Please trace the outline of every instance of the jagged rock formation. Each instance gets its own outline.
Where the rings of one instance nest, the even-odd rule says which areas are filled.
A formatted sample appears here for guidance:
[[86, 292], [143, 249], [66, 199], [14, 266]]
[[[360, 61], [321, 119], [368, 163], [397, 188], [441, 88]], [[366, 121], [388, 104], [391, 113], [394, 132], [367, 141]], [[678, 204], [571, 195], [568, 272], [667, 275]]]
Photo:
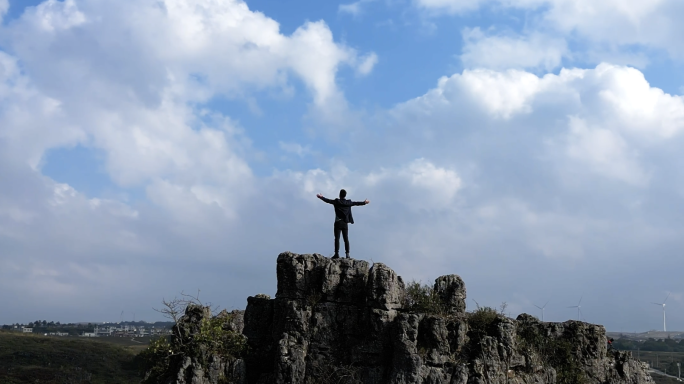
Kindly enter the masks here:
[[[234, 311], [230, 313], [223, 311], [213, 318], [209, 307], [191, 304], [186, 307], [185, 313], [174, 326], [172, 344], [168, 347], [177, 351], [181, 350], [185, 353], [173, 353], [168, 360], [168, 369], [160, 375], [155, 372], [148, 371], [144, 382], [202, 384], [214, 384], [225, 383], [246, 384], [246, 374], [244, 361], [240, 359], [223, 357], [214, 352], [212, 348], [205, 343], [194, 340], [200, 334], [203, 321], [211, 318], [220, 319], [224, 329], [238, 333], [243, 333], [243, 311]], [[185, 348], [178, 348], [181, 344]], [[150, 379], [152, 373], [155, 377]]]
[[[439, 313], [414, 313], [406, 307], [404, 281], [385, 264], [349, 259], [332, 260], [321, 255], [303, 255], [286, 252], [279, 255], [277, 263], [278, 290], [274, 300], [263, 294], [248, 298], [242, 333], [248, 338], [248, 351], [243, 360], [225, 362], [204, 356], [205, 361], [219, 361], [216, 369], [229, 374], [232, 382], [255, 384], [288, 383], [388, 383], [398, 384], [573, 383], [640, 384], [653, 382], [643, 364], [633, 359], [629, 353], [606, 351], [605, 329], [601, 326], [575, 321], [560, 323], [544, 323], [524, 313], [514, 320], [488, 310], [465, 313], [466, 288], [461, 278], [453, 274], [436, 279], [434, 287], [444, 310]], [[189, 382], [178, 375], [176, 383], [216, 383], [204, 372], [197, 372]], [[185, 371], [192, 370], [191, 362], [183, 364]]]

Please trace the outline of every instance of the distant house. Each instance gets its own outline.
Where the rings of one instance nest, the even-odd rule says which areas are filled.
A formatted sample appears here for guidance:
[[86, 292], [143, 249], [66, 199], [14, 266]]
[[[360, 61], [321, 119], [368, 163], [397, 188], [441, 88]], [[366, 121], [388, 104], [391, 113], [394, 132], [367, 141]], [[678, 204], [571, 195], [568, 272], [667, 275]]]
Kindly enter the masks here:
[[33, 328], [23, 327], [22, 328], [22, 332], [25, 333], [31, 333], [33, 332]]
[[113, 331], [112, 327], [100, 327], [96, 326], [93, 332], [97, 334], [97, 336], [109, 336], [111, 335]]
[[97, 334], [93, 332], [83, 332], [82, 336], [85, 337], [97, 337]]

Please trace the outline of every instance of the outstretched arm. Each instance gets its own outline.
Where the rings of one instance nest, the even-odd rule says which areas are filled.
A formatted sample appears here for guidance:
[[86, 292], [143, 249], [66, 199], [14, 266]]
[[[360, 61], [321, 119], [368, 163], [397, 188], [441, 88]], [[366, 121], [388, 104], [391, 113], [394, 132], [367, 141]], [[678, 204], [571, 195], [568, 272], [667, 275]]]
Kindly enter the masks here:
[[354, 201], [354, 205], [366, 205], [370, 203], [370, 201], [366, 199], [365, 201], [355, 202]]
[[317, 197], [327, 203], [332, 204], [334, 203], [334, 200], [329, 199], [325, 198], [321, 193], [317, 194]]

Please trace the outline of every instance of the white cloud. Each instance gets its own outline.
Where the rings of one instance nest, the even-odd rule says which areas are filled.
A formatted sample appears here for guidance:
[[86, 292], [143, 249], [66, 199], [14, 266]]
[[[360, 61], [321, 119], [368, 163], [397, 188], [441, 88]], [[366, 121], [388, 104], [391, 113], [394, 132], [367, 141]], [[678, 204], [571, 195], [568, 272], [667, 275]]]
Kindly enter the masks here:
[[637, 186], [645, 186], [648, 182], [648, 176], [645, 171], [641, 169], [638, 159], [638, 155], [619, 134], [607, 129], [588, 127], [584, 120], [572, 117], [569, 124], [569, 128], [567, 152], [569, 156], [589, 166], [588, 169], [604, 175], [618, 179]]
[[[110, 92], [118, 89], [146, 102], [157, 102], [162, 96], [161, 90], [181, 101], [203, 101], [217, 94], [240, 98], [255, 90], [267, 88], [287, 88], [287, 77], [294, 75], [301, 79], [311, 92], [316, 107], [323, 108], [343, 97], [334, 82], [338, 66], [346, 64], [351, 65], [358, 61], [356, 51], [342, 44], [335, 43], [331, 32], [324, 21], [306, 22], [288, 37], [280, 33], [278, 23], [261, 13], [251, 11], [244, 2], [235, 0], [222, 2], [169, 0], [151, 4], [129, 1], [105, 4], [87, 0], [64, 2], [45, 2], [13, 23], [5, 33], [12, 37], [9, 41], [13, 49], [35, 76], [34, 80], [62, 95], [79, 96], [63, 88], [74, 82], [89, 86], [88, 99], [114, 99], [110, 94], [102, 94], [102, 86], [108, 86]], [[77, 48], [62, 52], [49, 68], [40, 65], [56, 44], [66, 44]], [[98, 36], [98, 45], [91, 46], [87, 36]], [[49, 78], [57, 73], [65, 81], [59, 82]], [[82, 33], [71, 33], [64, 29], [77, 27]]]
[[464, 29], [463, 36], [465, 43], [461, 57], [462, 61], [467, 68], [480, 67], [494, 69], [523, 68], [539, 68], [549, 71], [559, 66], [563, 57], [568, 53], [567, 45], [563, 39], [552, 38], [538, 33], [534, 33], [526, 36], [509, 36], [503, 35], [487, 36], [478, 28]]
[[347, 13], [352, 15], [356, 17], [360, 15], [362, 11], [363, 4], [368, 3], [375, 0], [360, 0], [352, 3], [342, 4], [338, 5], [338, 12], [343, 13]]
[[[81, 1], [74, 10], [44, 8], [42, 12], [53, 12], [52, 29], [44, 29], [35, 11], [3, 28], [3, 38], [12, 44], [12, 55], [0, 53], [0, 179], [12, 187], [0, 189], [0, 288], [10, 297], [28, 298], [2, 302], [5, 316], [21, 313], [36, 318], [50, 311], [66, 311], [77, 320], [112, 320], [111, 309], [140, 305], [139, 317], [162, 297], [183, 290], [216, 291], [212, 301], [243, 309], [245, 296], [274, 289], [273, 258], [279, 251], [332, 252], [332, 210], [314, 197], [317, 192], [332, 196], [345, 187], [353, 200], [371, 199], [370, 206], [356, 208], [351, 251], [356, 258], [386, 262], [407, 278], [430, 279], [444, 273], [462, 273], [471, 295], [481, 302], [519, 301], [536, 294], [543, 281], [562, 295], [582, 287], [603, 294], [605, 283], [620, 287], [627, 297], [644, 290], [620, 283], [653, 272], [655, 261], [642, 255], [680, 255], [682, 223], [675, 209], [684, 188], [681, 166], [683, 100], [650, 86], [637, 69], [605, 64], [592, 69], [566, 69], [542, 77], [522, 70], [495, 70], [499, 59], [491, 58], [492, 68], [469, 70], [440, 79], [433, 89], [372, 118], [372, 131], [346, 136], [344, 153], [331, 142], [311, 169], [276, 170], [271, 177], [253, 171], [245, 153], [250, 151], [249, 132], [232, 119], [194, 106], [217, 95], [246, 99], [263, 88], [287, 92], [293, 75], [309, 88], [314, 109], [344, 114], [344, 96], [334, 82], [338, 66], [347, 64], [361, 73], [374, 60], [334, 41], [325, 23], [307, 23], [289, 37], [280, 33], [276, 22], [238, 2], [164, 1], [161, 8], [141, 7], [140, 2]], [[137, 186], [147, 192], [147, 201], [124, 202], [91, 196], [40, 175], [40, 159], [46, 149], [77, 144], [105, 151], [107, 173], [117, 184]], [[284, 138], [280, 148], [304, 155], [314, 143]], [[594, 281], [585, 271], [605, 269], [630, 267]], [[84, 14], [84, 23], [69, 25], [65, 12]], [[514, 42], [497, 35], [472, 41], [487, 43]], [[681, 277], [668, 269], [658, 279], [676, 283]], [[533, 33], [522, 36], [522, 43], [537, 44]], [[531, 60], [544, 68], [547, 59]], [[97, 36], [98, 45], [82, 37]]]
[[32, 17], [39, 26], [47, 31], [64, 30], [81, 25], [86, 22], [86, 17], [78, 8], [75, 0], [68, 0], [62, 1], [52, 0], [48, 0], [33, 8], [29, 8], [29, 12], [32, 13]]
[[361, 191], [366, 196], [384, 196], [379, 204], [399, 204], [410, 210], [450, 210], [458, 192], [462, 187], [462, 181], [455, 170], [444, 167], [439, 167], [425, 159], [419, 158], [396, 168], [383, 168], [365, 173], [350, 170], [342, 164], [337, 164], [329, 171], [315, 169], [304, 172], [281, 172], [274, 175], [275, 179], [294, 182], [301, 186], [302, 198], [320, 193], [327, 195], [332, 193], [336, 195], [340, 188], [345, 188], [352, 197], [354, 191]]
[[518, 113], [526, 113], [530, 111], [530, 102], [532, 98], [539, 90], [542, 83], [541, 79], [530, 73], [517, 70], [510, 70], [501, 72], [485, 69], [476, 69], [474, 70], [466, 70], [461, 74], [456, 74], [449, 77], [442, 77], [439, 81], [437, 87], [426, 94], [407, 103], [412, 105], [421, 104], [427, 109], [440, 108], [463, 102], [472, 103], [492, 116], [507, 119]]
[[5, 15], [8, 12], [10, 4], [9, 5], [9, 0], [0, 0], [0, 23], [2, 22]]
[[[443, 13], [455, 14], [474, 10], [486, 6], [517, 8], [541, 12], [541, 17], [533, 19], [533, 23], [527, 28], [544, 32], [558, 39], [573, 35], [596, 46], [587, 48], [593, 56], [620, 46], [625, 47], [614, 55], [624, 58], [631, 45], [641, 45], [665, 50], [673, 57], [680, 60], [684, 58], [684, 41], [680, 37], [684, 32], [684, 26], [678, 21], [678, 15], [684, 13], [684, 3], [678, 0], [656, 0], [652, 1], [632, 0], [627, 1], [613, 0], [599, 1], [583, 0], [414, 0], [417, 6], [436, 14]], [[640, 63], [644, 60], [637, 58]]]
[[372, 52], [359, 59], [360, 63], [357, 68], [357, 71], [362, 75], [368, 75], [372, 70], [378, 61], [378, 55]]
[[442, 10], [451, 13], [461, 13], [477, 9], [482, 4], [487, 2], [489, 0], [413, 0], [418, 7], [430, 10]]
[[302, 146], [301, 144], [292, 142], [284, 142], [280, 141], [279, 146], [282, 150], [286, 152], [295, 154], [300, 157], [303, 157], [311, 152], [310, 146]]
[[[395, 195], [391, 198], [404, 202], [410, 209], [447, 209], [452, 207], [453, 199], [462, 186], [462, 180], [454, 170], [437, 167], [432, 163], [422, 158], [413, 161], [398, 169], [382, 169], [378, 172], [372, 172], [364, 177], [365, 184], [380, 189], [376, 194], [381, 195]], [[382, 184], [389, 185], [389, 191], [383, 192]]]
[[[344, 63], [353, 66], [362, 74], [368, 74], [377, 60], [374, 52], [359, 57], [353, 49], [334, 42], [332, 34], [324, 22], [307, 22], [288, 37], [280, 33], [278, 23], [259, 12], [250, 11], [243, 1], [227, 2], [171, 0], [151, 4], [129, 1], [106, 4], [89, 0], [59, 2], [51, 0], [31, 9], [2, 31], [17, 57], [0, 52], [0, 126], [0, 137], [10, 141], [10, 148], [22, 148], [14, 153], [37, 168], [46, 149], [79, 144], [104, 150], [108, 174], [119, 186], [142, 186], [159, 178], [184, 188], [206, 191], [216, 186], [249, 185], [251, 176], [250, 166], [243, 160], [242, 151], [250, 146], [242, 130], [230, 119], [192, 107], [217, 95], [253, 99], [248, 93], [262, 88], [287, 88], [288, 76], [295, 74], [311, 90], [315, 115], [338, 121], [349, 115], [344, 96], [335, 83], [337, 68]], [[90, 36], [98, 36], [98, 44], [92, 46]], [[54, 48], [68, 45], [75, 48], [66, 50]], [[29, 77], [22, 74], [18, 58]], [[202, 193], [204, 201], [214, 201]], [[78, 27], [79, 33], [69, 32]]]
[[606, 65], [597, 67], [597, 72], [602, 79], [610, 85], [600, 92], [601, 97], [609, 107], [613, 110], [618, 121], [626, 129], [642, 133], [648, 136], [654, 134], [663, 138], [671, 137], [684, 130], [684, 97], [676, 95], [665, 94], [661, 89], [652, 87], [648, 83], [641, 72], [632, 68], [623, 68], [617, 71]]
[[[85, 141], [86, 137], [83, 131], [70, 122], [65, 113], [63, 105], [59, 100], [42, 94], [32, 83], [29, 78], [22, 74], [17, 59], [0, 50], [0, 138], [15, 144], [7, 148], [13, 155], [22, 158], [35, 168], [39, 166], [42, 155], [45, 150], [52, 147], [63, 146]], [[57, 126], [59, 129], [49, 129]]]
[[439, 79], [436, 87], [424, 95], [399, 105], [391, 112], [395, 119], [407, 119], [412, 121], [421, 115], [423, 120], [449, 118], [469, 119], [479, 111], [494, 119], [509, 120], [523, 116], [538, 115], [537, 109], [554, 108], [553, 113], [564, 117], [571, 115], [588, 120], [592, 126], [603, 127], [609, 126], [614, 131], [635, 138], [635, 142], [667, 139], [679, 134], [684, 130], [684, 100], [682, 96], [666, 94], [660, 89], [650, 86], [641, 72], [633, 68], [604, 64], [600, 64], [594, 69], [562, 69], [558, 75], [548, 74], [540, 77], [526, 71], [516, 70], [497, 71], [488, 69], [465, 70], [461, 73]]

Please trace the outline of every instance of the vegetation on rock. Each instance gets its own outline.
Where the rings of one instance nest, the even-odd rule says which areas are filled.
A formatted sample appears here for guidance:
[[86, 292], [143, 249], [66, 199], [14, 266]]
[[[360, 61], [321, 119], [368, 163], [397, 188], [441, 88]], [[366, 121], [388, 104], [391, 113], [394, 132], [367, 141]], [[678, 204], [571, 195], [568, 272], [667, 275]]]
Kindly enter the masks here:
[[[202, 305], [193, 301], [185, 301], [180, 303], [176, 302], [172, 306], [165, 302], [167, 309], [171, 308], [171, 317], [177, 319], [171, 336], [159, 338], [150, 343], [150, 346], [139, 355], [141, 372], [144, 376], [143, 384], [158, 384], [165, 383], [169, 377], [186, 358], [190, 358], [207, 372], [209, 364], [217, 358], [222, 359], [232, 359], [240, 357], [246, 351], [247, 343], [246, 337], [232, 327], [233, 314], [224, 311], [215, 316], [211, 316], [211, 307]], [[186, 314], [180, 317], [175, 316], [182, 311]], [[185, 308], [181, 311], [180, 306], [184, 304]]]
[[539, 322], [533, 316], [523, 314], [519, 316], [517, 320], [519, 325], [517, 334], [519, 343], [524, 351], [528, 353], [535, 353], [541, 360], [544, 365], [552, 367], [557, 370], [557, 384], [582, 384], [585, 380], [585, 376], [576, 352], [576, 346], [569, 340], [563, 337], [552, 337], [541, 332], [540, 328], [536, 326]]
[[404, 310], [410, 313], [420, 313], [436, 315], [446, 315], [446, 307], [439, 295], [431, 286], [413, 280], [407, 284], [405, 289], [402, 306]]

